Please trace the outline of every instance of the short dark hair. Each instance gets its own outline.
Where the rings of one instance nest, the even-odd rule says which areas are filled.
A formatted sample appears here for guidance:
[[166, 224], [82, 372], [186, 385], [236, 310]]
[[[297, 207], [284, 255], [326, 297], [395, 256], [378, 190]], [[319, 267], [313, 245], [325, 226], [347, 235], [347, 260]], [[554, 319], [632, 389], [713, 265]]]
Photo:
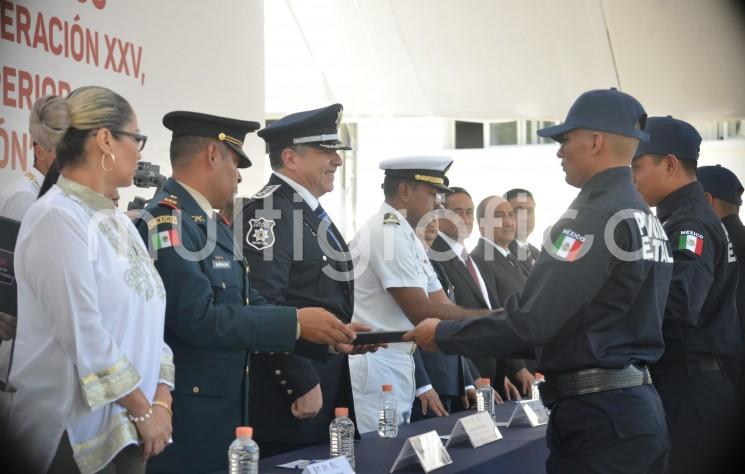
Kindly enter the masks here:
[[[682, 169], [690, 176], [696, 176], [697, 172], [697, 160], [687, 159], [681, 158], [676, 156], [680, 164]], [[655, 165], [659, 165], [661, 161], [666, 155], [657, 155], [653, 155], [653, 160]]]
[[457, 194], [464, 194], [470, 198], [471, 199], [473, 198], [472, 197], [468, 191], [464, 188], [460, 187], [450, 186], [451, 191], [446, 194], [445, 197], [446, 201], [445, 202], [446, 206], [450, 196]]
[[270, 151], [269, 154], [270, 165], [273, 170], [277, 170], [283, 168], [284, 164], [282, 160], [282, 154], [284, 150], [289, 148], [297, 153], [302, 154], [303, 152], [303, 147], [308, 145], [299, 144], [283, 147], [282, 149]]
[[213, 139], [206, 137], [184, 135], [175, 137], [172, 138], [170, 146], [170, 160], [172, 165], [188, 160], [192, 156], [198, 153], [208, 145]]
[[520, 194], [525, 194], [529, 198], [534, 199], [534, 198], [531, 192], [525, 189], [521, 188], [514, 188], [509, 190], [503, 194], [503, 198], [508, 201], [509, 201], [520, 196]]
[[384, 193], [384, 198], [389, 199], [396, 197], [398, 193], [399, 184], [403, 183], [407, 183], [413, 187], [415, 187], [419, 184], [415, 181], [405, 178], [390, 176], [385, 176], [384, 181], [382, 186]]

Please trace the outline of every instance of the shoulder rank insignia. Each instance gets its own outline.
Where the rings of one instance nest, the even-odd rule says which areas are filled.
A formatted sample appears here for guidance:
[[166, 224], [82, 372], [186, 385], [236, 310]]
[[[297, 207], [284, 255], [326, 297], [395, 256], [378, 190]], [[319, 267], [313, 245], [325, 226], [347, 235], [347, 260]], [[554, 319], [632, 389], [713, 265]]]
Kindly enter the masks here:
[[178, 209], [178, 197], [174, 195], [169, 195], [161, 200], [158, 204], [175, 209]]
[[277, 190], [281, 185], [267, 185], [253, 195], [250, 199], [263, 199], [269, 196]]
[[391, 224], [400, 225], [400, 221], [398, 217], [395, 213], [391, 212], [384, 214], [383, 223], [384, 224]]
[[257, 250], [261, 251], [272, 246], [275, 242], [275, 237], [273, 229], [275, 225], [275, 220], [267, 219], [263, 218], [249, 219], [249, 228], [246, 235], [246, 243]]

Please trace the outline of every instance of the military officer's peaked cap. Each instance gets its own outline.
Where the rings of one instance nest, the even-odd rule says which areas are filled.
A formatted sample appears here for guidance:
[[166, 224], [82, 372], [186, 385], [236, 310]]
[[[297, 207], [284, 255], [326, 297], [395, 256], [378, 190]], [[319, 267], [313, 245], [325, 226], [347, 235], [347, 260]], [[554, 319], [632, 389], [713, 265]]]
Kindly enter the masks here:
[[742, 205], [742, 194], [745, 189], [735, 174], [730, 170], [718, 164], [715, 166], [705, 166], [697, 168], [697, 173], [698, 179], [706, 192], [710, 193], [715, 198], [732, 203], [739, 206]]
[[207, 137], [223, 142], [233, 150], [239, 157], [238, 168], [246, 168], [251, 166], [251, 161], [242, 149], [246, 134], [258, 130], [260, 126], [259, 122], [241, 120], [193, 112], [181, 111], [174, 111], [166, 114], [162, 121], [164, 126], [173, 132], [172, 137], [187, 136]]
[[650, 117], [647, 122], [646, 130], [650, 135], [650, 140], [646, 143], [640, 143], [635, 154], [635, 158], [647, 154], [664, 155], [671, 154], [680, 159], [697, 160], [699, 156], [699, 151], [702, 138], [695, 128], [690, 124], [684, 121], [676, 119], [671, 116], [665, 117]]
[[280, 151], [285, 148], [295, 145], [306, 145], [328, 150], [348, 150], [352, 148], [340, 140], [338, 130], [342, 118], [343, 108], [342, 104], [334, 104], [323, 108], [299, 112], [288, 115], [259, 131], [258, 135], [268, 144], [270, 151]]
[[453, 161], [451, 157], [445, 156], [410, 156], [404, 157], [387, 159], [380, 162], [379, 167], [385, 171], [385, 176], [401, 178], [423, 183], [431, 185], [440, 190], [446, 192], [452, 192], [448, 186], [449, 182], [447, 177], [445, 176]]
[[563, 141], [564, 134], [575, 129], [582, 129], [606, 132], [636, 138], [643, 142], [649, 140], [649, 136], [644, 130], [647, 115], [642, 105], [632, 96], [619, 91], [615, 88], [588, 91], [579, 96], [571, 107], [564, 122], [560, 124], [538, 130], [537, 134], [542, 137], [547, 137], [559, 142]]

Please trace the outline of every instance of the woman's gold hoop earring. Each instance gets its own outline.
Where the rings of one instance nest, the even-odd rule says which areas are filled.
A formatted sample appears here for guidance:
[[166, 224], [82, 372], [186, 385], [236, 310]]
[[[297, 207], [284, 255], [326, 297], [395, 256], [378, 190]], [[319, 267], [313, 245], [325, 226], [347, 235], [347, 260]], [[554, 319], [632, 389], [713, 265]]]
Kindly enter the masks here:
[[103, 153], [101, 157], [101, 166], [104, 171], [108, 172], [113, 170], [115, 162], [115, 156], [113, 153], [109, 153], [110, 157], [111, 155], [112, 164], [110, 168], [106, 168], [105, 165], [105, 159], [107, 155], [106, 153]]

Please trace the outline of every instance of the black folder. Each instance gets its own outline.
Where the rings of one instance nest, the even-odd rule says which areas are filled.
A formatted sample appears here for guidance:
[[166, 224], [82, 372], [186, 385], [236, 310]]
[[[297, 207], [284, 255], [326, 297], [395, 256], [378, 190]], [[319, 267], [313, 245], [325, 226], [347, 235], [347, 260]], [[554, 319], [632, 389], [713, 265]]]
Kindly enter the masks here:
[[20, 227], [20, 222], [0, 216], [0, 311], [13, 315], [17, 315], [17, 287], [13, 263], [15, 246]]

